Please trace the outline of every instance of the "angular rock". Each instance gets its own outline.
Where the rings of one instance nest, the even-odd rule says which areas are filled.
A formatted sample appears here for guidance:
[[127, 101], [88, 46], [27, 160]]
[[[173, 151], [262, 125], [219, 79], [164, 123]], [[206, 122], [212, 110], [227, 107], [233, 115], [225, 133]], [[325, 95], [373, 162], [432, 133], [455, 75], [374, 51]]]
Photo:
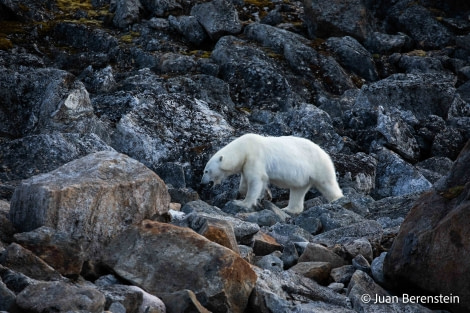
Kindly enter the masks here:
[[396, 24], [399, 30], [409, 34], [415, 41], [418, 45], [426, 49], [435, 49], [443, 47], [449, 44], [453, 37], [446, 27], [439, 22], [426, 8], [416, 3], [401, 1], [392, 8], [389, 13], [391, 18]]
[[69, 277], [78, 277], [81, 272], [83, 263], [85, 259], [85, 254], [79, 242], [71, 239], [68, 233], [64, 233], [44, 226], [29, 232], [15, 234], [15, 241], [31, 251], [60, 273], [61, 275]]
[[326, 44], [338, 57], [341, 65], [367, 81], [374, 81], [378, 80], [378, 74], [371, 54], [355, 39], [349, 36], [346, 36], [341, 38], [337, 37], [331, 37], [327, 39]]
[[322, 286], [310, 279], [302, 276], [292, 271], [285, 271], [277, 273], [257, 268], [255, 268], [259, 277], [250, 300], [248, 309], [254, 312], [266, 313], [273, 312], [296, 312], [301, 306], [300, 302], [290, 299], [302, 299], [302, 302], [320, 302], [335, 306], [341, 307], [344, 311], [349, 313], [350, 305], [346, 297], [337, 293], [326, 287]]
[[175, 10], [181, 10], [182, 8], [181, 2], [177, 0], [141, 0], [142, 5], [143, 5], [148, 12], [152, 15], [160, 17], [168, 16], [169, 13]]
[[[132, 227], [114, 239], [105, 252], [104, 262], [123, 278], [155, 295], [174, 292], [187, 289], [194, 291], [202, 305], [211, 311], [224, 312], [228, 310], [241, 313], [245, 308], [257, 278], [249, 264], [232, 251], [212, 242], [189, 229], [147, 220]], [[158, 255], [154, 251], [159, 251]]]
[[188, 217], [188, 222], [190, 227], [195, 231], [201, 235], [205, 237], [211, 241], [219, 244], [239, 254], [240, 253], [237, 242], [233, 227], [231, 223], [225, 220], [216, 218], [206, 217], [201, 217], [191, 213]]
[[142, 164], [122, 154], [108, 151], [94, 153], [69, 163], [49, 173], [36, 176], [22, 182], [13, 195], [11, 202], [10, 218], [19, 231], [30, 231], [43, 225], [69, 235], [73, 239], [80, 239], [87, 256], [93, 259], [97, 258], [103, 247], [115, 236], [134, 223], [138, 223], [143, 219], [166, 213], [169, 208], [170, 199], [165, 185], [159, 177]]
[[359, 255], [363, 256], [368, 262], [372, 262], [373, 256], [373, 251], [372, 247], [370, 243], [367, 239], [363, 238], [358, 238], [360, 239], [347, 240], [347, 241], [343, 243], [343, 245], [345, 249], [352, 258], [353, 258]]
[[197, 313], [211, 313], [201, 305], [193, 291], [189, 290], [183, 290], [175, 292], [171, 293], [163, 294], [161, 296], [166, 305], [166, 313], [192, 312]]
[[16, 230], [9, 219], [10, 203], [3, 200], [0, 200], [0, 242], [9, 243], [13, 241], [13, 235], [17, 232]]
[[0, 280], [0, 311], [4, 311], [9, 312], [14, 310], [15, 303], [16, 297], [15, 293], [12, 291]]
[[374, 281], [383, 286], [387, 283], [386, 282], [383, 266], [384, 268], [384, 261], [387, 254], [387, 252], [382, 252], [379, 257], [376, 258], [372, 261], [371, 266], [371, 274], [374, 280]]
[[[234, 228], [234, 232], [238, 243], [239, 242], [250, 242], [251, 244], [251, 239], [260, 229], [259, 225], [252, 223], [243, 221], [239, 219], [225, 213], [220, 209], [214, 206], [212, 206], [201, 200], [196, 201], [188, 202], [181, 208], [181, 212], [183, 212], [189, 215], [194, 214], [200, 217], [219, 218], [225, 220], [230, 223]], [[189, 219], [185, 219], [179, 223], [175, 223], [176, 225], [189, 227]]]
[[253, 236], [253, 252], [258, 256], [262, 256], [267, 255], [275, 251], [282, 251], [282, 245], [277, 242], [274, 238], [267, 234], [261, 231], [259, 232]]
[[220, 66], [219, 77], [229, 84], [232, 98], [235, 103], [250, 110], [257, 109], [269, 109], [275, 111], [286, 111], [293, 106], [296, 95], [294, 94], [290, 84], [284, 76], [282, 71], [277, 63], [266, 55], [261, 49], [249, 45], [247, 41], [231, 36], [224, 36], [217, 43], [211, 55], [211, 59]]
[[20, 71], [5, 70], [0, 71], [0, 79], [2, 88], [4, 92], [3, 96], [4, 100], [0, 106], [0, 131], [12, 138], [18, 138], [26, 135], [58, 131], [59, 132], [95, 133], [105, 139], [108, 133], [103, 124], [96, 117], [90, 101], [89, 94], [84, 85], [71, 74], [65, 71], [51, 68], [21, 68]]
[[372, 32], [367, 38], [365, 42], [365, 47], [373, 53], [388, 54], [395, 52], [408, 51], [412, 46], [412, 39], [407, 35], [403, 33], [391, 34], [382, 33], [378, 32]]
[[140, 95], [136, 106], [128, 113], [122, 117], [116, 127], [116, 131], [113, 135], [113, 146], [118, 150], [131, 156], [153, 169], [159, 164], [166, 161], [180, 162], [187, 155], [204, 147], [217, 138], [228, 136], [234, 131], [221, 114], [211, 110], [205, 101], [200, 100], [181, 95], [170, 95], [160, 94], [155, 96], [151, 95]]
[[359, 0], [350, 1], [340, 0], [328, 1], [330, 0], [321, 0], [317, 1], [309, 1], [313, 4], [311, 14], [306, 17], [313, 19], [317, 22], [317, 34], [320, 38], [334, 36], [341, 36], [348, 35], [360, 41], [364, 41], [372, 31], [374, 27], [373, 20], [371, 14], [363, 1]]
[[11, 243], [0, 256], [0, 264], [10, 269], [21, 273], [33, 279], [42, 280], [63, 280], [64, 278], [53, 268], [30, 251], [15, 243]]
[[402, 303], [400, 297], [396, 296], [393, 296], [381, 287], [375, 283], [371, 277], [362, 271], [357, 270], [353, 275], [349, 284], [347, 294], [351, 302], [354, 309], [359, 312], [367, 312], [388, 313], [401, 312], [424, 313], [431, 313], [431, 310], [419, 304], [411, 303]]
[[352, 276], [356, 270], [353, 265], [345, 265], [340, 267], [334, 268], [331, 270], [330, 275], [333, 280], [338, 283], [347, 284], [349, 284], [350, 280]]
[[17, 296], [16, 302], [19, 308], [26, 311], [36, 313], [58, 311], [60, 312], [84, 310], [93, 313], [100, 313], [104, 310], [105, 302], [105, 296], [95, 289], [90, 287], [83, 286], [62, 282], [41, 282], [37, 284], [28, 286]]
[[335, 268], [343, 266], [347, 263], [344, 259], [329, 249], [321, 245], [313, 243], [309, 243], [305, 250], [299, 258], [298, 262], [326, 262], [330, 264], [331, 268]]
[[284, 266], [283, 261], [277, 256], [281, 254], [277, 251], [278, 253], [274, 252], [268, 255], [266, 255], [262, 257], [256, 263], [255, 261], [255, 265], [263, 269], [268, 270], [272, 272], [281, 272], [284, 270]]
[[[289, 65], [295, 72], [304, 76], [318, 80], [327, 89], [339, 94], [350, 88], [354, 88], [354, 84], [344, 70], [334, 58], [324, 56], [311, 47], [310, 42], [303, 37], [299, 35], [283, 29], [264, 24], [252, 23], [245, 28], [244, 33], [247, 37], [258, 42], [262, 45], [271, 49], [278, 53], [283, 55]], [[322, 80], [328, 80], [327, 83]]]
[[94, 152], [103, 151], [115, 151], [95, 134], [59, 133], [52, 133], [27, 136], [4, 143], [0, 144], [0, 148], [3, 152], [3, 156], [1, 162], [2, 167], [7, 170], [0, 172], [0, 179], [5, 181], [25, 179], [38, 174], [48, 172], [53, 170], [64, 164]]
[[2, 280], [8, 288], [16, 294], [20, 293], [24, 289], [28, 286], [37, 283], [38, 281], [29, 277], [25, 275], [20, 272], [15, 271], [1, 265], [0, 266], [0, 276]]
[[437, 183], [434, 190], [423, 195], [417, 200], [401, 226], [400, 231], [385, 259], [384, 270], [386, 279], [394, 284], [397, 288], [420, 295], [424, 292], [431, 294], [459, 295], [459, 303], [450, 303], [448, 308], [456, 312], [465, 312], [469, 310], [470, 289], [465, 285], [466, 277], [470, 270], [468, 256], [465, 252], [469, 249], [470, 243], [468, 233], [468, 229], [465, 225], [469, 218], [470, 171], [468, 169], [468, 163], [470, 159], [470, 143], [467, 143], [454, 164], [448, 176]]
[[326, 205], [317, 206], [309, 209], [303, 212], [297, 217], [294, 220], [294, 224], [305, 228], [304, 223], [311, 223], [312, 220], [318, 219], [321, 224], [321, 228], [323, 232], [357, 223], [362, 222], [364, 218], [350, 210], [344, 208], [338, 205], [332, 204], [324, 204]]
[[176, 17], [172, 16], [169, 16], [168, 19], [170, 26], [177, 30], [181, 34], [191, 43], [197, 46], [201, 44], [208, 39], [208, 36], [201, 24], [198, 21], [197, 17], [193, 16], [180, 16]]
[[367, 194], [371, 192], [375, 187], [376, 171], [377, 161], [373, 156], [360, 152], [353, 155], [338, 154], [334, 154], [331, 156], [334, 162], [336, 171], [340, 174], [338, 180], [340, 185], [344, 190], [344, 187], [350, 186], [359, 192]]
[[143, 11], [143, 7], [140, 0], [115, 0], [115, 10], [113, 19], [113, 23], [116, 27], [125, 29], [125, 28], [134, 23], [139, 21], [141, 12]]
[[295, 272], [308, 278], [312, 279], [321, 284], [323, 284], [327, 282], [330, 275], [331, 269], [331, 264], [328, 262], [300, 262], [295, 265], [288, 270], [290, 270]]
[[328, 247], [332, 247], [346, 238], [350, 239], [359, 238], [367, 238], [371, 244], [373, 248], [377, 246], [380, 242], [382, 237], [383, 231], [382, 227], [377, 221], [371, 220], [367, 220], [362, 222], [356, 223], [351, 225], [338, 228], [325, 232], [315, 236], [312, 241], [319, 244], [325, 245]]
[[414, 129], [409, 125], [397, 114], [385, 111], [383, 107], [379, 107], [378, 112], [377, 124], [376, 128], [377, 132], [381, 134], [385, 142], [384, 145], [396, 152], [405, 159], [415, 163], [420, 158], [420, 148], [416, 139]]
[[395, 153], [383, 147], [377, 154], [378, 161], [376, 181], [376, 188], [373, 194], [380, 198], [395, 196], [400, 196], [412, 193], [421, 193], [428, 190], [432, 187], [431, 183], [414, 167], [402, 159]]
[[191, 15], [196, 17], [199, 22], [203, 27], [213, 41], [217, 41], [221, 37], [225, 35], [236, 35], [242, 30], [242, 26], [239, 20], [237, 11], [231, 2], [224, 0], [213, 0], [209, 2], [194, 5], [191, 10]]

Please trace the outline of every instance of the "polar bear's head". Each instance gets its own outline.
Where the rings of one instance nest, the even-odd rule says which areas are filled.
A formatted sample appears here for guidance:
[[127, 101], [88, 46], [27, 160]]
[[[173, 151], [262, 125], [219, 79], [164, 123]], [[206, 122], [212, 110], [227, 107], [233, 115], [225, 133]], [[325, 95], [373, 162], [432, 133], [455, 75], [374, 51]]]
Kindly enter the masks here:
[[203, 176], [201, 182], [203, 184], [207, 184], [213, 182], [214, 186], [220, 184], [224, 179], [230, 175], [230, 173], [225, 166], [227, 162], [223, 155], [218, 155], [216, 154], [209, 160], [205, 167]]

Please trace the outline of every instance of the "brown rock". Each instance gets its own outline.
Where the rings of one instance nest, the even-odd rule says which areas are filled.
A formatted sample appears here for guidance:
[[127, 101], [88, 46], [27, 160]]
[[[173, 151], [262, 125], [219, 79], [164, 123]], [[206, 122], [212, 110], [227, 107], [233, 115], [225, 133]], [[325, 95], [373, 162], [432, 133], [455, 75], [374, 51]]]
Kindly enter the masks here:
[[277, 242], [273, 237], [263, 232], [259, 231], [258, 233], [253, 236], [253, 252], [254, 252], [256, 256], [262, 256], [267, 255], [275, 251], [282, 251], [282, 245]]
[[427, 193], [417, 200], [401, 226], [399, 233], [384, 261], [384, 272], [388, 281], [392, 282], [399, 289], [419, 295], [426, 293], [436, 295], [451, 295], [459, 297], [459, 303], [450, 304], [448, 308], [454, 312], [466, 312], [470, 311], [470, 258], [470, 230], [469, 226], [470, 214], [470, 141], [464, 148], [455, 162], [448, 177], [436, 185], [436, 190]]
[[39, 280], [60, 280], [64, 278], [61, 275], [45, 262], [30, 251], [15, 243], [11, 243], [0, 256], [0, 264], [13, 270], [21, 273], [31, 278]]
[[116, 235], [120, 233], [130, 225], [151, 217], [156, 214], [163, 214], [168, 211], [170, 199], [167, 189], [164, 183], [157, 175], [142, 164], [122, 154], [110, 151], [101, 151], [66, 164], [51, 172], [32, 177], [22, 182], [15, 191], [11, 200], [10, 218], [13, 224], [21, 231], [29, 231], [42, 226], [46, 226], [68, 234], [71, 238], [79, 239], [90, 258], [98, 258], [100, 250]]
[[324, 284], [328, 282], [329, 277], [331, 270], [331, 264], [327, 262], [300, 262], [289, 269], [308, 278], [312, 279], [321, 284]]
[[70, 239], [67, 233], [57, 232], [54, 229], [46, 227], [41, 227], [33, 231], [13, 235], [17, 243], [30, 250], [61, 274], [70, 277], [78, 277], [80, 274], [84, 260], [84, 252], [80, 244], [76, 241]]
[[171, 293], [188, 289], [194, 292], [203, 306], [214, 312], [243, 312], [247, 304], [249, 296], [257, 280], [257, 276], [248, 263], [231, 250], [212, 242], [190, 229], [162, 223], [146, 220], [141, 223], [132, 227], [114, 239], [106, 250], [104, 260], [116, 273], [132, 283], [158, 296], [165, 293]]
[[298, 262], [326, 262], [330, 263], [332, 268], [336, 268], [348, 264], [345, 260], [338, 255], [331, 251], [327, 248], [321, 245], [313, 243], [309, 243], [306, 248], [302, 254], [299, 258]]

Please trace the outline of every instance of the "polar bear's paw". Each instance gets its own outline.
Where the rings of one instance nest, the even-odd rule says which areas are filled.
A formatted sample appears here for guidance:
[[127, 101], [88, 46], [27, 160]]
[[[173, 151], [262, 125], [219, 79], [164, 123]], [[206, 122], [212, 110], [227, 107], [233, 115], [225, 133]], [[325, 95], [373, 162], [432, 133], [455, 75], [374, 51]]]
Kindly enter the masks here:
[[297, 215], [303, 212], [303, 208], [301, 207], [293, 207], [295, 208], [285, 207], [287, 208], [283, 208], [282, 210], [287, 213], [291, 215]]
[[253, 208], [251, 207], [255, 206], [255, 204], [251, 204], [247, 202], [244, 200], [233, 200], [233, 204], [234, 204], [241, 207], [248, 208]]

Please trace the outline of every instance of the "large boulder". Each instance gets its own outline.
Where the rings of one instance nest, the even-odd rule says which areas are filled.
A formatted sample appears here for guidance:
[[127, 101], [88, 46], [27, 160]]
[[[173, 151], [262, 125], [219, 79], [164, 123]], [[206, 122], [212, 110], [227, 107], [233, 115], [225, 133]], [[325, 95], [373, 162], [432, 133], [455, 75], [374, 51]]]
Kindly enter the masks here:
[[188, 289], [194, 292], [202, 304], [213, 312], [226, 312], [243, 313], [249, 297], [258, 277], [249, 264], [233, 251], [211, 241], [189, 229], [173, 225], [146, 220], [141, 223], [130, 228], [112, 241], [105, 253], [104, 262], [123, 278], [157, 296]]
[[435, 189], [425, 194], [417, 200], [401, 226], [399, 233], [385, 259], [384, 270], [387, 279], [400, 289], [420, 295], [441, 295], [448, 296], [453, 295], [459, 297], [459, 303], [455, 303], [455, 298], [449, 306], [452, 312], [468, 312], [470, 308], [470, 289], [468, 284], [470, 269], [470, 257], [468, 253], [470, 246], [470, 232], [468, 226], [468, 221], [470, 217], [470, 171], [468, 165], [470, 161], [470, 141], [464, 148], [455, 162], [449, 175], [435, 184]]
[[164, 182], [154, 173], [142, 164], [122, 154], [110, 151], [102, 151], [87, 156], [69, 163], [51, 172], [32, 177], [22, 182], [15, 191], [11, 200], [10, 219], [20, 232], [30, 231], [42, 226], [46, 226], [68, 234], [71, 238], [80, 239], [88, 256], [95, 259], [104, 245], [116, 235], [134, 223], [158, 214], [163, 214], [168, 211], [170, 198]]

